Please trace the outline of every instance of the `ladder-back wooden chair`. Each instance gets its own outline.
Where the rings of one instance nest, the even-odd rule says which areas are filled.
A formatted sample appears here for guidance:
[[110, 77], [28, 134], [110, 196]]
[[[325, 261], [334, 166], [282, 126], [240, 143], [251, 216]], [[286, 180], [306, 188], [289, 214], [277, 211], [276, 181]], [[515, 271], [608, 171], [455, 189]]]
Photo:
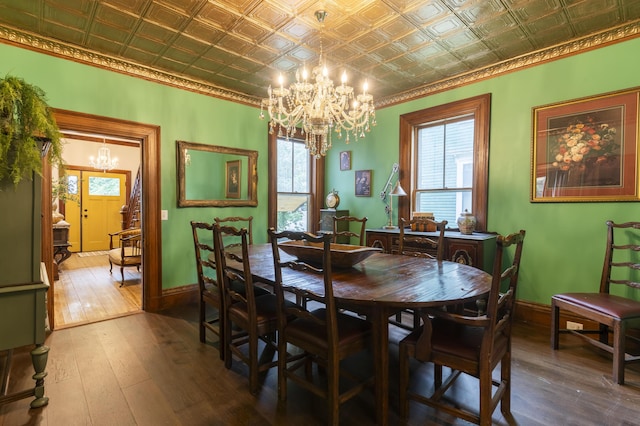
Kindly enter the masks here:
[[[327, 424], [335, 425], [339, 424], [339, 406], [373, 383], [373, 371], [369, 377], [356, 377], [342, 369], [339, 362], [357, 353], [371, 348], [372, 340], [371, 324], [366, 320], [338, 311], [333, 293], [330, 244], [332, 237], [329, 233], [318, 237], [308, 233], [287, 231], [277, 233], [272, 229], [268, 229], [274, 257], [276, 294], [278, 298], [280, 309], [280, 318], [278, 330], [278, 353], [285, 353], [288, 344], [301, 349], [303, 353], [288, 359], [279, 356], [278, 373], [278, 391], [281, 402], [287, 399], [287, 380], [291, 380], [302, 387], [325, 399], [327, 404]], [[316, 267], [297, 261], [281, 262], [278, 242], [281, 238], [323, 245], [322, 267]], [[298, 289], [283, 282], [282, 268], [291, 268], [319, 274], [324, 282], [324, 294], [316, 294]], [[308, 310], [301, 303], [290, 307], [284, 304], [284, 290], [296, 293], [298, 300], [310, 300], [309, 306], [321, 306], [316, 309]], [[323, 368], [326, 373], [324, 382], [311, 374], [311, 362]], [[340, 385], [350, 385], [347, 389]]]
[[[486, 313], [481, 316], [465, 316], [436, 309], [426, 309], [419, 312], [425, 324], [407, 336], [399, 343], [400, 373], [399, 384], [400, 408], [401, 416], [406, 419], [409, 411], [409, 401], [414, 400], [471, 422], [488, 426], [492, 424], [492, 414], [499, 402], [504, 417], [510, 420], [511, 370], [511, 332], [518, 276], [525, 232], [521, 231], [510, 235], [497, 237], [493, 275]], [[473, 412], [444, 397], [461, 372], [479, 379], [479, 411]], [[434, 392], [428, 397], [410, 389], [409, 385], [410, 371], [410, 358], [434, 364]], [[513, 260], [504, 270], [503, 261], [506, 256], [505, 249], [515, 245]], [[451, 368], [451, 372], [446, 381], [442, 382], [443, 367]], [[493, 380], [492, 373], [499, 363], [501, 372], [500, 378]], [[506, 283], [506, 291], [501, 292], [502, 283]], [[454, 391], [451, 398], [455, 398]]]
[[[277, 365], [277, 360], [272, 362], [273, 352], [277, 349], [275, 337], [277, 329], [278, 313], [277, 299], [274, 294], [260, 291], [254, 286], [249, 261], [249, 237], [247, 228], [238, 229], [234, 227], [214, 224], [214, 245], [216, 253], [216, 262], [222, 272], [222, 286], [224, 313], [224, 362], [227, 369], [231, 369], [233, 356], [239, 359], [249, 367], [250, 393], [256, 395], [259, 389], [259, 374]], [[230, 236], [236, 237], [241, 241], [237, 247], [224, 247], [223, 240]], [[265, 343], [264, 354], [269, 354], [260, 363], [259, 344], [260, 339]], [[229, 265], [238, 262], [234, 268]]]
[[110, 248], [108, 254], [108, 258], [110, 265], [110, 274], [114, 265], [120, 267], [121, 277], [121, 282], [120, 287], [124, 286], [124, 267], [135, 267], [139, 273], [142, 262], [142, 236], [140, 228], [132, 228], [109, 234], [110, 238]]
[[[199, 308], [199, 339], [203, 344], [206, 340], [206, 330], [209, 330], [218, 336], [218, 347], [220, 359], [224, 359], [224, 318], [222, 296], [218, 274], [215, 259], [213, 224], [191, 221], [192, 232], [194, 245], [198, 283], [199, 296], [198, 300]], [[210, 316], [212, 313], [207, 309], [207, 305], [215, 310], [215, 316]]]
[[[619, 295], [624, 287], [640, 289], [638, 278], [640, 267], [640, 222], [630, 222], [619, 224], [607, 220], [607, 242], [603, 268], [598, 292], [582, 292], [557, 294], [551, 297], [551, 345], [553, 349], [559, 349], [559, 333], [572, 333], [581, 337], [591, 344], [612, 354], [613, 358], [613, 381], [618, 384], [624, 384], [625, 367], [627, 363], [640, 361], [640, 356], [627, 353], [626, 338], [636, 339], [625, 332], [630, 321], [640, 319], [640, 301]], [[599, 329], [570, 330], [566, 328], [560, 328], [560, 311], [569, 312], [597, 323]], [[597, 339], [592, 337], [595, 333]]]
[[[426, 218], [416, 218], [409, 220], [401, 217], [400, 224], [398, 250], [398, 254], [403, 255], [435, 259], [440, 262], [444, 257], [444, 232], [448, 222], [444, 220], [440, 222]], [[410, 325], [402, 322], [402, 313], [397, 313], [389, 322], [394, 325], [407, 330], [413, 330], [420, 326], [420, 317], [410, 310], [403, 311], [409, 314], [413, 317], [413, 324]], [[436, 234], [434, 235], [407, 234], [407, 230], [423, 232], [432, 232]], [[419, 246], [422, 250], [412, 250], [411, 247]], [[424, 247], [429, 248], [429, 251], [424, 251]]]
[[[245, 228], [248, 232], [248, 244], [253, 245], [253, 234], [252, 230], [253, 220], [253, 216], [244, 217], [236, 216], [222, 218], [218, 217], [214, 217], [214, 222], [219, 225], [224, 226], [232, 226], [238, 229]], [[227, 235], [224, 242], [226, 247], [233, 246], [238, 246], [241, 244], [238, 236]]]
[[[351, 216], [333, 216], [333, 242], [337, 244], [339, 236], [348, 237], [350, 242], [351, 237], [358, 238], [359, 243], [360, 247], [365, 245], [365, 231], [366, 223], [368, 219], [367, 217], [360, 218]], [[360, 228], [359, 232], [354, 232], [350, 230], [350, 223], [360, 223]], [[344, 222], [348, 223], [347, 230], [342, 231], [338, 231], [340, 223], [346, 223]]]

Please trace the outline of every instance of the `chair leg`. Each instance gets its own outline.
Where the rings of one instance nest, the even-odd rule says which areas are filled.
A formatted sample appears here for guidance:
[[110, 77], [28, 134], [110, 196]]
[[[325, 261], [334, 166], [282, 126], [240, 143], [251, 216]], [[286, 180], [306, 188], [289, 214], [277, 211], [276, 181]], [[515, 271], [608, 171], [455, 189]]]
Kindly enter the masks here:
[[552, 300], [551, 311], [551, 345], [552, 349], [557, 350], [559, 347], [559, 307], [557, 307], [554, 300]]
[[339, 381], [340, 375], [339, 366], [335, 365], [336, 361], [329, 360], [327, 367], [328, 379], [327, 399], [328, 417], [327, 425], [339, 425]]
[[205, 343], [205, 333], [206, 327], [205, 329], [204, 323], [206, 319], [206, 308], [205, 304], [200, 297], [199, 304], [199, 338], [201, 343]]
[[399, 349], [399, 409], [401, 417], [404, 421], [408, 418], [409, 412], [408, 388], [409, 376], [409, 358], [408, 349], [406, 344], [400, 344]]
[[280, 401], [285, 401], [287, 397], [286, 379], [285, 372], [287, 365], [287, 358], [286, 343], [282, 333], [281, 333], [279, 329], [278, 336], [278, 396]]
[[258, 343], [257, 330], [253, 330], [252, 332], [249, 332], [249, 372], [250, 392], [252, 395], [256, 395], [258, 391], [258, 374], [259, 370], [258, 353]]
[[614, 323], [613, 330], [613, 381], [618, 384], [622, 385], [624, 384], [625, 362], [625, 351], [626, 353], [625, 343], [626, 323], [623, 321], [618, 321]]
[[501, 401], [501, 411], [506, 420], [511, 417], [510, 407], [511, 397], [511, 347], [509, 349], [501, 361], [501, 379], [506, 385]]
[[120, 268], [121, 274], [121, 278], [122, 278], [121, 282], [120, 287], [124, 286], [124, 267], [121, 266]]
[[482, 426], [491, 426], [491, 420], [492, 414], [491, 410], [492, 394], [492, 373], [489, 366], [489, 360], [487, 360], [485, 365], [480, 368], [479, 385], [480, 389], [479, 392], [480, 396], [479, 411], [479, 424]]

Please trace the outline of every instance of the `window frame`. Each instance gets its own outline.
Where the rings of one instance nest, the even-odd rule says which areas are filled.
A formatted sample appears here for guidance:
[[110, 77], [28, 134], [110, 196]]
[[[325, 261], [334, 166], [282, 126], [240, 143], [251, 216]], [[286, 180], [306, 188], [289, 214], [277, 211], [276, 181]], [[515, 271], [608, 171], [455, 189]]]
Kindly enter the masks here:
[[[435, 121], [445, 120], [465, 115], [472, 115], [474, 119], [474, 165], [472, 199], [472, 212], [477, 219], [476, 230], [481, 231], [487, 231], [488, 181], [489, 142], [490, 115], [491, 93], [474, 97], [400, 115], [399, 172], [399, 179], [400, 183], [410, 196], [406, 197], [398, 197], [398, 217], [410, 218], [414, 209], [416, 192], [414, 185], [414, 177], [416, 172], [415, 143], [418, 128]], [[449, 224], [450, 227], [456, 227], [455, 224]]]
[[[310, 186], [309, 190], [310, 196], [309, 215], [310, 227], [309, 232], [317, 232], [320, 218], [320, 209], [323, 204], [324, 184], [325, 162], [325, 158], [321, 157], [316, 159], [309, 154], [309, 160]], [[277, 225], [277, 146], [278, 135], [275, 131], [268, 134], [268, 166], [269, 170], [268, 191], [268, 228], [275, 228]], [[298, 128], [296, 134], [288, 138], [300, 141], [304, 143], [304, 137]]]

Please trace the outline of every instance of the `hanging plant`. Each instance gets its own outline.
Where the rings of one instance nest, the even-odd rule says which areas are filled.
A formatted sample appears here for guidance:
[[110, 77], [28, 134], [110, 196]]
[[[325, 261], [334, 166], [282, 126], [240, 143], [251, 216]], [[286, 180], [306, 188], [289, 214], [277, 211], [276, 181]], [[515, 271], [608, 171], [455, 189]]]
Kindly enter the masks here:
[[11, 75], [0, 79], [0, 182], [11, 182], [16, 185], [25, 178], [31, 178], [33, 173], [42, 174], [42, 158], [46, 153], [43, 149], [43, 144], [48, 147], [49, 158], [52, 165], [62, 167], [62, 147], [61, 136], [51, 110], [47, 103], [44, 91], [38, 87], [26, 83], [23, 79]]

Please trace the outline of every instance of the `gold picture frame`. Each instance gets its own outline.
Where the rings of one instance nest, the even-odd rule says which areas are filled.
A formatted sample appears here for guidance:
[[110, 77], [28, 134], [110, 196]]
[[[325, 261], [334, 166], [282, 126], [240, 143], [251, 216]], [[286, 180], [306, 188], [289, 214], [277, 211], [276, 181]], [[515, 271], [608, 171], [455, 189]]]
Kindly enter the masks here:
[[638, 185], [638, 145], [639, 101], [640, 87], [626, 90], [602, 94], [533, 108], [533, 128], [531, 186], [531, 202], [585, 202], [608, 201], [640, 201]]

